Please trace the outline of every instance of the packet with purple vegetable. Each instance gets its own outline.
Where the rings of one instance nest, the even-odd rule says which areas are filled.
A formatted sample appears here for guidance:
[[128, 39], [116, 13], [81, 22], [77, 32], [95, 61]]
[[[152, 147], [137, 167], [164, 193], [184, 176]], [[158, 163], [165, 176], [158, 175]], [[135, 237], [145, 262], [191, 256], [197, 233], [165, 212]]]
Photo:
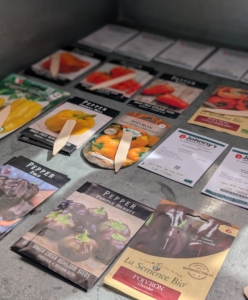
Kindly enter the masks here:
[[124, 248], [128, 244], [130, 240], [142, 226], [154, 210], [153, 209], [113, 191], [97, 184], [87, 182], [72, 194], [56, 208], [12, 246], [12, 250], [29, 257], [87, 290], [94, 284], [115, 258]]

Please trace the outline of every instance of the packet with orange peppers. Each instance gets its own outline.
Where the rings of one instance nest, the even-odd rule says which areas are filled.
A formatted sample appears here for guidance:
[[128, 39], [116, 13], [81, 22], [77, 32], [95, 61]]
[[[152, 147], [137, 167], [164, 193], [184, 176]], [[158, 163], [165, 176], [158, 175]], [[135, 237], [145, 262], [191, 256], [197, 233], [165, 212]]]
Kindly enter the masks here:
[[154, 116], [136, 112], [129, 112], [118, 118], [115, 122], [110, 124], [106, 129], [95, 136], [84, 146], [82, 151], [86, 160], [93, 164], [106, 169], [114, 169], [114, 160], [123, 132], [127, 131], [132, 132], [133, 136], [126, 159], [122, 166], [122, 167], [128, 167], [141, 159], [150, 149], [153, 146], [170, 130], [171, 126], [162, 120]]

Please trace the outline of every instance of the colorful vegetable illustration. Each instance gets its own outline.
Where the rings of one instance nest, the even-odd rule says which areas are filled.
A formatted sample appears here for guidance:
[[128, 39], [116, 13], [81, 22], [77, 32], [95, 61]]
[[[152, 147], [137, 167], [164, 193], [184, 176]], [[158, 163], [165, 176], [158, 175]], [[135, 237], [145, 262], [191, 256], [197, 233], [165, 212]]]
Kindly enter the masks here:
[[94, 141], [92, 141], [92, 151], [96, 152], [108, 158], [113, 160], [115, 156], [120, 140], [116, 138], [113, 138], [107, 135], [102, 135]]
[[4, 105], [5, 101], [5, 99], [4, 98], [0, 98], [0, 107]]
[[89, 81], [87, 82], [97, 84], [111, 79], [112, 77], [108, 74], [103, 72], [97, 71], [96, 71], [92, 73], [86, 77], [86, 81]]
[[[60, 58], [59, 73], [69, 73], [76, 72], [88, 66], [89, 64], [89, 62], [84, 61], [76, 57], [71, 53], [67, 52], [64, 52], [60, 54]], [[51, 62], [51, 58], [42, 63], [42, 67], [48, 70], [50, 69]]]
[[127, 157], [132, 160], [136, 162], [137, 161], [150, 149], [147, 147], [136, 147], [138, 148], [133, 148], [128, 151], [128, 153]]
[[124, 224], [120, 221], [115, 221], [111, 219], [105, 220], [107, 221], [102, 222], [98, 225], [98, 229], [99, 233], [107, 233], [107, 232], [111, 234], [118, 233], [122, 235], [123, 236], [129, 237], [131, 233], [130, 229], [129, 229], [128, 225]]
[[248, 110], [248, 98], [247, 100], [241, 99], [243, 100], [238, 100], [235, 106], [236, 110], [242, 111], [244, 110]]
[[98, 245], [96, 241], [88, 237], [88, 233], [86, 230], [84, 233], [80, 234], [77, 233], [71, 234], [63, 238], [58, 244], [58, 249], [61, 255], [62, 255], [69, 260], [73, 262], [84, 261], [92, 257], [98, 248]]
[[156, 100], [162, 103], [172, 106], [176, 108], [183, 109], [187, 108], [189, 105], [188, 103], [177, 97], [171, 94], [164, 94], [166, 95], [161, 95], [157, 97], [156, 96]]
[[102, 222], [108, 219], [108, 215], [106, 211], [105, 211], [103, 206], [99, 208], [88, 208], [87, 210], [89, 214], [89, 216], [87, 217], [89, 217], [91, 222], [97, 224]]
[[237, 102], [235, 99], [228, 98], [224, 98], [217, 96], [212, 96], [206, 101], [213, 104], [218, 108], [221, 109], [225, 109], [230, 110], [234, 109]]
[[216, 92], [218, 96], [225, 98], [237, 99], [237, 100], [241, 99], [245, 99], [248, 100], [248, 91], [246, 90], [241, 89], [237, 88], [229, 87], [224, 86], [217, 89], [217, 92]]
[[169, 85], [167, 84], [162, 84], [160, 85], [152, 86], [147, 88], [143, 90], [141, 94], [143, 95], [147, 95], [152, 96], [166, 94], [174, 92], [175, 89]]
[[18, 128], [18, 127], [22, 126], [31, 120], [40, 113], [42, 109], [42, 105], [36, 102], [29, 100], [20, 98], [12, 102], [11, 102], [10, 106], [11, 108], [10, 113], [3, 125], [0, 129], [0, 134], [3, 134]]
[[67, 120], [75, 120], [76, 122], [71, 134], [74, 135], [78, 135], [82, 134], [92, 128], [95, 124], [94, 117], [97, 115], [91, 114], [85, 114], [84, 112], [71, 110], [67, 109], [69, 110], [63, 110], [52, 116], [48, 118], [45, 122], [45, 126], [51, 131], [56, 132], [60, 132]]
[[112, 68], [109, 73], [110, 73], [111, 77], [114, 78], [115, 78], [126, 75], [126, 74], [135, 73], [135, 71], [131, 69], [120, 66], [115, 66], [117, 67]]

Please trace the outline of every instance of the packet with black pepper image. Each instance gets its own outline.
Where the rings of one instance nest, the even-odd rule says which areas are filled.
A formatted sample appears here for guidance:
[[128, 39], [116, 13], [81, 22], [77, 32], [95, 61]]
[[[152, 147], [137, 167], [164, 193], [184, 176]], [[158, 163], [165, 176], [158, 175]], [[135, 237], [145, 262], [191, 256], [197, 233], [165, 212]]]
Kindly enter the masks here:
[[39, 164], [22, 156], [18, 157], [14, 157], [2, 166], [0, 166], [0, 239], [13, 229], [21, 220], [24, 216], [45, 200], [70, 180], [66, 175], [57, 172]]
[[141, 229], [104, 279], [104, 283], [111, 287], [124, 293], [136, 299], [149, 300], [147, 299], [186, 300], [200, 300], [205, 299], [222, 265], [239, 230], [237, 226], [231, 224], [201, 213], [195, 211], [167, 200], [161, 200], [159, 205], [143, 227]]
[[85, 289], [90, 289], [115, 258], [125, 247], [151, 214], [154, 210], [146, 206], [111, 190], [94, 183], [87, 182], [71, 195], [12, 246], [12, 249], [20, 254], [27, 256], [66, 278]]

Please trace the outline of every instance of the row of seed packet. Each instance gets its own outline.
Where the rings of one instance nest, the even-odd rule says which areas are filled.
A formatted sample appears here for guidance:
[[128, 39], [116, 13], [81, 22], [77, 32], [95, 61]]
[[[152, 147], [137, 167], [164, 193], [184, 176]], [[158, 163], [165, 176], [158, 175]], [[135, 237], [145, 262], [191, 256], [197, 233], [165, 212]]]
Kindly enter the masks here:
[[208, 293], [239, 231], [239, 227], [213, 217], [166, 200], [162, 200], [152, 215], [126, 248], [113, 267], [105, 277], [103, 282], [110, 287], [135, 299], [150, 300], [150, 299], [179, 300], [202, 300], [206, 299]]
[[23, 217], [44, 201], [60, 188], [64, 186], [70, 179], [65, 175], [44, 166], [22, 156], [14, 157], [0, 167], [0, 239], [15, 226], [20, 222]]
[[[34, 64], [29, 68], [25, 72], [25, 74], [31, 75], [63, 86], [69, 83], [90, 70], [96, 66], [103, 61], [106, 57], [104, 56], [85, 49], [81, 49], [75, 46], [69, 46], [64, 48], [57, 51]], [[57, 53], [61, 54], [60, 55], [58, 74], [54, 77], [51, 75], [50, 70], [52, 55]]]
[[110, 108], [93, 102], [76, 97], [74, 97], [56, 108], [50, 113], [45, 116], [22, 131], [20, 139], [25, 142], [37, 145], [51, 150], [57, 137], [62, 129], [67, 120], [75, 120], [76, 123], [66, 144], [62, 149], [61, 153], [69, 155], [73, 153], [77, 149], [96, 132], [119, 114], [119, 111]]
[[12, 249], [20, 254], [31, 258], [42, 265], [87, 290], [92, 287], [98, 279], [129, 242], [136, 233], [146, 221], [153, 211], [153, 209], [147, 206], [114, 191], [94, 183], [87, 182], [73, 193], [41, 221], [12, 246]]
[[53, 107], [66, 100], [70, 94], [69, 93], [37, 82], [16, 74], [13, 74], [0, 81], [0, 110], [9, 105], [10, 107], [10, 112], [7, 118], [0, 129], [0, 139], [1, 139], [16, 130], [35, 118], [35, 117]]

